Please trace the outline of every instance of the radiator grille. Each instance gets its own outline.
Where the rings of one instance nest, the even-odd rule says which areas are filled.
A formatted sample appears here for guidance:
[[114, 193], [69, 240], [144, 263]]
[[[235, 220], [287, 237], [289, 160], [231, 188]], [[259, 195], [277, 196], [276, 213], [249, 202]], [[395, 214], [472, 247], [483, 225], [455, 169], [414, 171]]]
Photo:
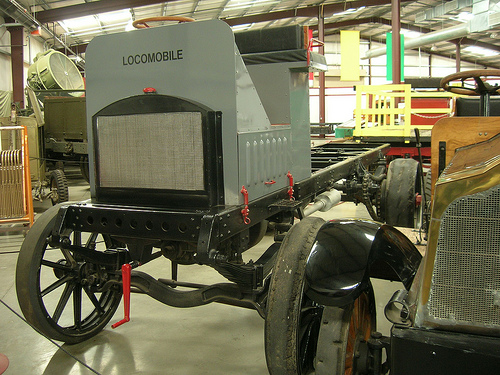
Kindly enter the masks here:
[[24, 193], [23, 195], [24, 181], [24, 170], [22, 152], [21, 150], [11, 150], [7, 151], [0, 151], [0, 219], [13, 218], [21, 217], [25, 214]]
[[449, 205], [444, 214], [441, 223], [432, 280], [431, 292], [428, 306], [430, 316], [454, 324], [463, 324], [484, 327], [500, 327], [500, 186], [498, 185], [488, 191], [460, 198]]
[[97, 120], [97, 125], [99, 180], [100, 187], [107, 188], [136, 188], [187, 190], [193, 191], [204, 190], [204, 171], [202, 125], [202, 115], [198, 112], [173, 112], [112, 116], [100, 116]]

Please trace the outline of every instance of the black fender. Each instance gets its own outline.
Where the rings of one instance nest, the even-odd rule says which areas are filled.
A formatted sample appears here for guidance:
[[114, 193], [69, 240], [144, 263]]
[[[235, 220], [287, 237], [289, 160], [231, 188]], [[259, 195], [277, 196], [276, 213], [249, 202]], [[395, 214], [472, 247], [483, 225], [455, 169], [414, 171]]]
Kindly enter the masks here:
[[355, 301], [363, 291], [369, 287], [370, 276], [378, 278], [402, 282], [406, 289], [410, 288], [422, 257], [420, 253], [407, 237], [392, 226], [367, 220], [333, 220], [327, 222], [322, 226], [317, 235], [306, 264], [306, 293], [308, 297], [320, 304], [332, 306], [344, 306]]

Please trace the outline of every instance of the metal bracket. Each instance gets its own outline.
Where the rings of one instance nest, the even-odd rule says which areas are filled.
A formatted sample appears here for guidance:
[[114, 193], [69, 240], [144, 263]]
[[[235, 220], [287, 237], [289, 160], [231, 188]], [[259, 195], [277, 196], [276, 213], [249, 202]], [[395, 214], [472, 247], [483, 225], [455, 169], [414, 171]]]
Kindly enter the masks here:
[[211, 252], [216, 252], [219, 242], [218, 238], [219, 236], [218, 225], [214, 222], [220, 217], [216, 215], [204, 215], [201, 221], [198, 243], [197, 247], [198, 251], [195, 257], [197, 262], [201, 264], [209, 264], [214, 263], [215, 259], [211, 259], [210, 256]]
[[446, 142], [442, 141], [440, 141], [439, 144], [438, 163], [438, 176], [440, 175], [445, 168], [446, 166]]

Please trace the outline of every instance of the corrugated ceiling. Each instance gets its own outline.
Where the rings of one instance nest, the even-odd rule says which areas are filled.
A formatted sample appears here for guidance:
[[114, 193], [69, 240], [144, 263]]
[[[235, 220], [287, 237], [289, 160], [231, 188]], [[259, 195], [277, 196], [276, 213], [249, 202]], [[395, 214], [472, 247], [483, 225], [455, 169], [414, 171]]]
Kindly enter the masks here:
[[[363, 39], [384, 42], [386, 32], [391, 31], [391, 0], [339, 1], [287, 0], [283, 1], [271, 0], [200, 0], [196, 1], [174, 0], [161, 2], [153, 0], [104, 0], [98, 1], [76, 0], [0, 0], [0, 14], [13, 6], [24, 7], [28, 14], [45, 26], [62, 41], [76, 51], [82, 50], [79, 46], [87, 44], [96, 35], [123, 31], [130, 27], [132, 21], [144, 18], [163, 16], [181, 16], [193, 18], [197, 20], [224, 19], [236, 30], [256, 29], [293, 24], [309, 25], [314, 28], [318, 25], [318, 15], [321, 8], [325, 15], [325, 34], [335, 34], [342, 30], [359, 30]], [[420, 46], [422, 51], [449, 57], [455, 57], [457, 42], [461, 45], [461, 56], [464, 61], [475, 62], [486, 67], [500, 68], [500, 0], [454, 0], [450, 1], [422, 0], [420, 1], [401, 1], [401, 27], [407, 38], [415, 37], [464, 24], [470, 25], [470, 32], [445, 41], [437, 40], [431, 44]], [[41, 37], [58, 49], [61, 43], [43, 31]]]

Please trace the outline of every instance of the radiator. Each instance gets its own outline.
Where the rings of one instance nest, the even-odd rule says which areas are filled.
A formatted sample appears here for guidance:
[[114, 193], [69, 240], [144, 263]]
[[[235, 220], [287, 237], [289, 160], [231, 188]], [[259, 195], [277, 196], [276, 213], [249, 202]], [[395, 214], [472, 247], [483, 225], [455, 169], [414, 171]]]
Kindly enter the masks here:
[[429, 316], [442, 323], [500, 329], [500, 184], [486, 191], [462, 197], [456, 200], [449, 205], [444, 213], [440, 227], [428, 307]]
[[172, 112], [170, 113], [154, 113], [130, 115], [104, 116], [97, 117], [98, 163], [98, 182], [101, 188], [118, 188], [129, 189], [138, 188], [167, 190], [200, 191], [205, 189], [204, 180], [203, 140], [202, 133], [202, 114], [198, 112]]

